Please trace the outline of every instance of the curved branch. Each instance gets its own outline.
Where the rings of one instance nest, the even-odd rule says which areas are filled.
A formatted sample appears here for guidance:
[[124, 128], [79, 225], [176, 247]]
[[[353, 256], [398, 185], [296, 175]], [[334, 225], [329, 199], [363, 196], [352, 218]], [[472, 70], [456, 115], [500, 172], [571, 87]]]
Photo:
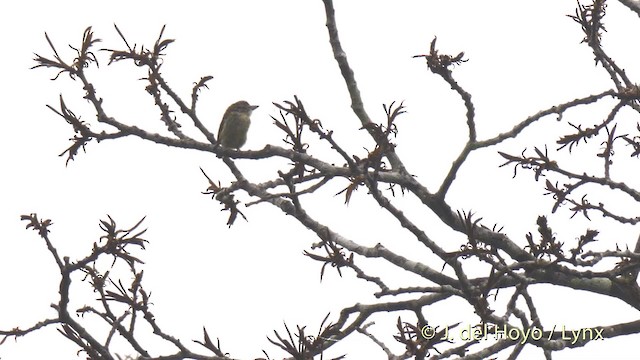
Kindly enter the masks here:
[[[326, 17], [326, 26], [328, 30], [330, 43], [332, 48], [334, 57], [340, 69], [346, 84], [351, 100], [351, 106], [354, 112], [359, 119], [362, 125], [375, 140], [376, 138], [371, 126], [372, 122], [365, 110], [355, 78], [354, 72], [349, 65], [345, 51], [343, 50], [338, 36], [338, 32], [335, 17], [335, 13], [332, 0], [322, 0], [324, 4]], [[406, 169], [401, 161], [393, 151], [389, 151], [386, 155], [393, 169], [406, 174]]]
[[632, 11], [635, 12], [640, 18], [640, 1], [638, 0], [619, 0], [620, 4], [621, 3]]

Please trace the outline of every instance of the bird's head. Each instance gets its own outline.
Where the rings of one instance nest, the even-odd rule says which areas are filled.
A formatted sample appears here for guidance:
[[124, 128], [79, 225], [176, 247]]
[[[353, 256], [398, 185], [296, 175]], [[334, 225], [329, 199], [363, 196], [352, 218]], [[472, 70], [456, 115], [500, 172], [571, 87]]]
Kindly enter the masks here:
[[254, 109], [258, 108], [258, 105], [251, 105], [246, 101], [239, 101], [235, 103], [231, 105], [230, 105], [227, 111], [232, 112], [251, 114]]

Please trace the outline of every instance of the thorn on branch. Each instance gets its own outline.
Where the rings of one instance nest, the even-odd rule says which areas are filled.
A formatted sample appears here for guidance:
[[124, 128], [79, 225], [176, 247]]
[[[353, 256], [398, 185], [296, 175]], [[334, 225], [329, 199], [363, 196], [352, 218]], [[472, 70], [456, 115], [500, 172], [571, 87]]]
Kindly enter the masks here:
[[546, 256], [551, 260], [552, 256], [558, 259], [565, 259], [562, 248], [564, 244], [557, 241], [552, 230], [549, 226], [545, 216], [539, 216], [537, 220], [538, 232], [540, 236], [540, 240], [536, 243], [533, 239], [533, 235], [529, 233], [525, 236], [529, 245], [525, 246], [525, 249], [529, 249], [530, 254], [537, 258], [541, 258]]
[[400, 315], [397, 320], [396, 326], [398, 333], [393, 338], [398, 342], [403, 344], [408, 355], [417, 359], [425, 359], [431, 357], [431, 349], [439, 354], [442, 354], [435, 346], [441, 343], [453, 343], [446, 335], [448, 331], [458, 326], [460, 323], [447, 326], [440, 330], [437, 328], [432, 328], [427, 324], [422, 326], [419, 324], [413, 324], [406, 322], [402, 322]]
[[382, 160], [395, 150], [396, 145], [391, 141], [391, 137], [396, 137], [398, 132], [395, 122], [400, 115], [406, 113], [405, 108], [402, 101], [398, 106], [394, 108], [395, 101], [388, 106], [384, 103], [383, 106], [387, 120], [386, 124], [366, 123], [360, 130], [364, 129], [371, 135], [375, 142], [375, 146], [372, 151], [367, 150], [367, 156], [362, 159], [354, 155], [355, 165], [361, 166], [363, 170], [372, 169], [375, 173], [387, 170], [387, 164]]
[[533, 149], [538, 156], [528, 157], [524, 155], [526, 149], [522, 151], [521, 156], [514, 156], [501, 152], [497, 152], [508, 161], [499, 166], [502, 167], [514, 163], [514, 179], [517, 173], [517, 168], [520, 167], [524, 169], [532, 169], [535, 173], [535, 179], [537, 182], [544, 171], [559, 169], [555, 161], [550, 160], [546, 146], [544, 152], [537, 148]]
[[571, 261], [574, 262], [577, 256], [584, 252], [584, 247], [588, 244], [597, 241], [596, 237], [600, 232], [596, 230], [587, 229], [584, 235], [580, 235], [576, 248], [571, 250], [572, 256]]
[[131, 255], [127, 248], [128, 246], [133, 245], [145, 249], [145, 245], [148, 241], [140, 236], [146, 232], [146, 229], [134, 233], [146, 218], [145, 216], [140, 220], [135, 225], [128, 229], [118, 229], [114, 219], [107, 215], [109, 221], [104, 220], [100, 220], [100, 228], [107, 234], [100, 237], [100, 240], [105, 240], [105, 244], [98, 250], [104, 253], [114, 255], [114, 261], [119, 258], [125, 260], [133, 270], [136, 263], [144, 264], [143, 261]]
[[166, 26], [163, 26], [159, 35], [152, 49], [145, 49], [143, 45], [138, 52], [135, 45], [131, 47], [123, 34], [118, 27], [115, 25], [116, 30], [127, 46], [127, 50], [123, 50], [103, 49], [103, 50], [111, 52], [109, 64], [119, 61], [126, 60], [132, 60], [136, 66], [147, 66], [155, 72], [158, 72], [162, 64], [162, 58], [165, 54], [163, 52], [169, 45], [176, 40], [170, 39], [162, 39]]
[[476, 232], [479, 227], [487, 228], [479, 223], [484, 218], [473, 219], [474, 213], [470, 211], [468, 214], [465, 210], [461, 211], [457, 211], [458, 220], [462, 225], [468, 240], [466, 244], [461, 245], [459, 251], [451, 252], [447, 253], [447, 258], [445, 264], [443, 264], [443, 269], [453, 258], [461, 257], [465, 259], [474, 256], [487, 255], [491, 255], [492, 251], [491, 248], [488, 244], [480, 243], [477, 240]]
[[[274, 124], [286, 134], [283, 140], [286, 144], [290, 145], [295, 152], [306, 153], [310, 145], [302, 140], [304, 128], [307, 127], [314, 132], [318, 134], [322, 139], [328, 135], [323, 132], [321, 121], [317, 120], [311, 120], [298, 97], [294, 95], [295, 103], [288, 101], [283, 101], [288, 107], [282, 105], [274, 102], [273, 105], [277, 107], [280, 111], [280, 115], [281, 121], [272, 116], [270, 117], [274, 120]], [[294, 120], [292, 125], [287, 119], [285, 115], [292, 115]]]
[[436, 43], [437, 37], [434, 37], [430, 45], [430, 50], [429, 54], [423, 55], [416, 55], [412, 57], [415, 58], [423, 57], [426, 59], [428, 68], [434, 73], [449, 78], [451, 71], [449, 67], [461, 64], [468, 61], [468, 59], [463, 59], [464, 55], [464, 52], [461, 52], [455, 56], [447, 55], [440, 55], [436, 47]]
[[213, 79], [213, 76], [204, 76], [196, 83], [194, 83], [194, 86], [192, 92], [192, 100], [191, 109], [194, 113], [195, 111], [198, 98], [198, 93], [203, 89], [209, 89], [207, 83], [209, 81]]
[[237, 205], [241, 202], [234, 199], [233, 189], [221, 187], [220, 182], [216, 183], [212, 181], [210, 177], [206, 174], [202, 168], [199, 168], [208, 181], [209, 185], [206, 190], [201, 193], [208, 195], [212, 195], [212, 199], [218, 200], [225, 207], [220, 211], [229, 211], [230, 213], [227, 224], [230, 228], [234, 223], [238, 215], [242, 216], [242, 217], [246, 222], [247, 220], [246, 216], [239, 210]]
[[[335, 326], [331, 323], [325, 327], [324, 325], [330, 314], [327, 314], [320, 326], [317, 336], [309, 335], [305, 333], [306, 326], [296, 326], [297, 332], [295, 335], [296, 340], [284, 322], [285, 329], [288, 335], [288, 339], [280, 336], [277, 331], [274, 330], [277, 341], [267, 337], [268, 341], [277, 346], [289, 354], [293, 356], [293, 359], [298, 359], [302, 360], [311, 359], [318, 354], [322, 354], [326, 342], [331, 340], [331, 336], [337, 333]], [[344, 359], [347, 355], [341, 355], [330, 360], [339, 360]]]
[[219, 337], [217, 340], [217, 345], [214, 345], [209, 336], [207, 332], [206, 328], [203, 327], [203, 341], [193, 340], [194, 342], [203, 346], [209, 350], [210, 350], [217, 356], [224, 357], [228, 357], [229, 355], [228, 353], [224, 353], [221, 349]]
[[70, 65], [63, 61], [52, 42], [47, 33], [45, 33], [45, 37], [54, 54], [54, 60], [46, 58], [36, 54], [35, 60], [37, 64], [30, 69], [33, 69], [41, 67], [59, 69], [58, 74], [50, 80], [55, 80], [63, 73], [67, 72], [72, 79], [75, 79], [76, 75], [92, 63], [96, 63], [96, 67], [99, 65], [94, 53], [90, 50], [93, 45], [101, 41], [101, 40], [93, 37], [93, 33], [90, 26], [84, 32], [81, 46], [79, 49], [70, 45], [68, 46], [72, 49], [76, 51], [76, 56], [71, 65]]
[[[365, 175], [361, 174], [354, 177], [349, 177], [350, 184], [344, 189], [335, 194], [335, 196], [345, 193], [345, 204], [349, 204], [352, 194], [357, 190], [359, 186], [364, 185], [365, 181]], [[355, 160], [359, 163], [360, 159], [354, 156]]]
[[602, 21], [605, 15], [606, 5], [606, 0], [595, 0], [589, 5], [583, 5], [579, 3], [575, 13], [575, 15], [566, 15], [581, 25], [582, 29], [585, 34], [585, 36], [581, 42], [593, 46], [599, 47], [602, 34], [602, 32], [607, 32]]
[[50, 219], [42, 220], [43, 221], [38, 220], [37, 214], [33, 213], [29, 215], [21, 215], [21, 220], [30, 222], [26, 225], [26, 229], [32, 228], [38, 232], [40, 236], [44, 238], [50, 233], [49, 226], [53, 225], [53, 223]]
[[354, 265], [354, 260], [353, 253], [350, 254], [348, 258], [345, 256], [344, 249], [333, 242], [329, 241], [323, 241], [322, 244], [328, 256], [322, 256], [311, 253], [305, 250], [303, 254], [317, 261], [324, 262], [321, 269], [320, 280], [322, 281], [325, 270], [327, 265], [330, 265], [336, 269], [340, 277], [342, 277], [341, 267], [350, 267]]

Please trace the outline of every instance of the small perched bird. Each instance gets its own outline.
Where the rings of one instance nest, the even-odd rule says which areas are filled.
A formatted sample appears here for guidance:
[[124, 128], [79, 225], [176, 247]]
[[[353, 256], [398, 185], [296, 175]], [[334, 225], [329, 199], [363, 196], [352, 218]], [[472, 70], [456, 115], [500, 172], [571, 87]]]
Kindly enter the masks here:
[[259, 106], [255, 105], [251, 105], [245, 101], [238, 101], [228, 107], [224, 114], [219, 128], [218, 137], [218, 141], [222, 146], [231, 148], [238, 149], [244, 145], [247, 139], [247, 135], [250, 124], [250, 114]]

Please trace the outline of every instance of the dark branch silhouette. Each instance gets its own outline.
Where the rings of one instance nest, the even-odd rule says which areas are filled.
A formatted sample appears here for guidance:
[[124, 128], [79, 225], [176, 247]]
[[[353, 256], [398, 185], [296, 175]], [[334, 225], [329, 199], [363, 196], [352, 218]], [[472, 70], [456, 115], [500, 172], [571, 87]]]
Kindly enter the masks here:
[[[239, 216], [250, 222], [250, 210], [239, 209], [263, 202], [314, 232], [319, 240], [303, 255], [320, 264], [320, 277], [333, 268], [341, 277], [353, 275], [376, 286], [380, 302], [356, 304], [325, 316], [316, 334], [310, 336], [305, 325], [277, 330], [267, 340], [292, 360], [314, 359], [345, 338], [362, 334], [389, 359], [486, 359], [508, 348], [510, 360], [518, 357], [525, 346], [538, 347], [549, 360], [555, 350], [587, 346], [594, 340], [640, 333], [640, 320], [570, 330], [583, 336], [570, 339], [548, 319], [541, 319], [530, 286], [538, 284], [581, 290], [620, 300], [640, 311], [640, 290], [637, 279], [640, 268], [640, 238], [633, 250], [612, 245], [605, 251], [594, 251], [592, 244], [605, 241], [597, 229], [585, 229], [577, 240], [553, 231], [551, 217], [560, 207], [589, 219], [595, 214], [629, 225], [640, 222], [638, 211], [592, 200], [594, 187], [640, 202], [640, 191], [613, 176], [614, 157], [624, 153], [635, 159], [640, 155], [640, 125], [631, 126], [620, 115], [623, 109], [640, 112], [640, 88], [606, 52], [602, 42], [605, 37], [606, 1], [598, 0], [577, 7], [575, 14], [567, 15], [584, 31], [583, 43], [592, 49], [596, 67], [605, 71], [613, 83], [611, 88], [558, 103], [524, 118], [509, 131], [480, 140], [476, 131], [476, 112], [472, 95], [455, 77], [455, 68], [466, 65], [465, 53], [443, 54], [434, 37], [423, 55], [413, 56], [426, 62], [427, 70], [450, 86], [466, 111], [467, 140], [435, 191], [420, 183], [396, 152], [397, 121], [409, 111], [401, 101], [383, 105], [386, 121], [378, 124], [367, 114], [346, 50], [341, 45], [332, 0], [323, 0], [331, 49], [350, 96], [352, 110], [369, 138], [364, 153], [350, 154], [329, 129], [305, 109], [302, 99], [294, 95], [291, 100], [273, 104], [273, 124], [281, 131], [285, 146], [268, 145], [259, 150], [235, 150], [219, 146], [213, 133], [200, 121], [196, 109], [199, 94], [213, 77], [201, 76], [189, 94], [177, 94], [164, 79], [162, 63], [174, 40], [164, 38], [164, 27], [152, 47], [131, 46], [125, 35], [116, 27], [124, 49], [101, 49], [110, 55], [108, 63], [128, 62], [147, 71], [144, 89], [154, 100], [168, 136], [126, 124], [111, 115], [85, 69], [99, 64], [94, 48], [100, 41], [88, 27], [72, 61], [62, 59], [49, 35], [45, 36], [54, 56], [35, 56], [36, 66], [58, 71], [52, 81], [66, 74], [79, 83], [105, 131], [95, 132], [88, 121], [82, 121], [60, 96], [59, 105], [48, 107], [70, 125], [74, 134], [71, 145], [61, 154], [69, 164], [91, 141], [115, 140], [130, 136], [176, 148], [194, 149], [217, 156], [236, 179], [225, 185], [201, 168], [206, 181], [204, 192], [229, 212], [227, 225], [232, 226]], [[140, 222], [127, 229], [120, 229], [111, 217], [100, 222], [104, 233], [85, 258], [72, 260], [59, 254], [49, 230], [50, 222], [32, 214], [21, 217], [43, 239], [60, 272], [60, 299], [52, 305], [58, 315], [24, 328], [0, 329], [3, 342], [52, 325], [90, 359], [118, 359], [111, 345], [117, 336], [130, 345], [136, 359], [230, 359], [204, 328], [202, 338], [188, 343], [174, 337], [154, 320], [148, 291], [143, 287], [142, 255], [146, 241]], [[514, 176], [530, 171], [550, 197], [550, 213], [540, 215], [528, 234], [505, 234], [498, 225], [487, 226], [480, 215], [464, 209], [453, 209], [445, 198], [472, 152], [501, 144], [552, 115], [560, 121], [569, 109], [603, 103], [603, 99], [613, 99], [608, 115], [594, 124], [567, 122], [572, 131], [558, 136], [556, 150], [540, 146], [514, 154], [493, 150], [505, 160], [502, 166], [513, 166]], [[356, 239], [347, 238], [312, 216], [302, 201], [330, 183], [347, 180], [339, 194], [347, 205], [356, 193], [366, 192], [387, 216], [394, 219], [420, 244], [439, 259], [438, 263], [418, 263], [382, 245], [364, 246]], [[431, 325], [422, 312], [425, 306], [460, 298], [475, 312], [474, 329], [479, 336], [463, 340], [445, 336], [461, 324]], [[398, 193], [418, 199], [425, 213], [435, 214], [444, 225], [466, 237], [466, 243], [454, 252], [445, 248], [442, 239], [433, 238], [393, 201]], [[290, 160], [273, 179], [259, 183], [246, 176], [234, 160], [278, 158]], [[365, 257], [420, 276], [429, 285], [395, 288], [362, 261]], [[577, 148], [595, 142], [601, 146], [593, 161], [603, 165], [599, 174], [559, 161], [556, 154], [566, 152], [570, 157]], [[396, 354], [369, 330], [373, 315], [403, 312], [389, 332], [405, 351]], [[98, 297], [95, 303], [70, 310], [71, 287], [74, 272], [83, 274], [82, 285], [89, 285]], [[139, 338], [144, 322], [154, 335], [175, 346], [174, 354], [156, 355]], [[96, 315], [110, 335], [99, 339], [92, 328], [69, 314]], [[514, 291], [505, 307], [496, 306], [495, 299], [502, 288]], [[313, 137], [325, 142], [334, 154], [326, 154], [308, 144]], [[244, 191], [252, 200], [243, 204], [233, 195]], [[468, 264], [486, 264], [483, 271], [468, 271]], [[103, 268], [97, 259], [112, 258], [111, 267]], [[620, 1], [640, 15], [634, 1]], [[121, 272], [129, 273], [132, 280], [125, 284]]]

